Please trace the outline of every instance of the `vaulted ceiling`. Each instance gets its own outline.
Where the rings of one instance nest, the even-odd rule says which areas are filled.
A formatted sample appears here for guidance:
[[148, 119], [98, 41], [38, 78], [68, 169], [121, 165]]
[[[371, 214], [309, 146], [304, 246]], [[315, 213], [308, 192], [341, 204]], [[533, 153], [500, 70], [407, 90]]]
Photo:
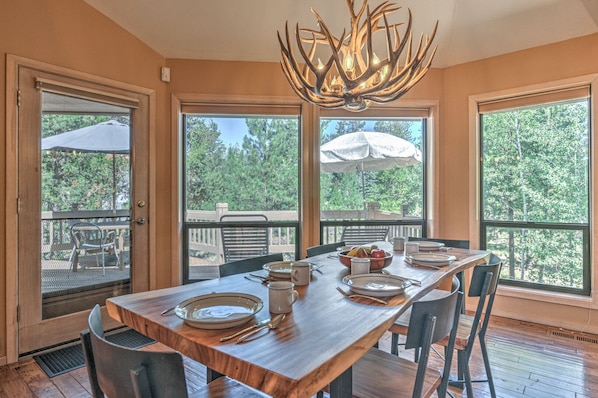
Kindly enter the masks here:
[[[84, 0], [90, 5], [118, 24], [166, 58], [217, 60], [280, 61], [280, 51], [276, 34], [284, 31], [286, 20], [292, 30], [297, 22], [302, 27], [316, 29], [316, 20], [309, 8], [314, 8], [322, 17], [329, 29], [338, 36], [349, 26], [350, 19], [346, 0], [185, 0], [167, 1], [145, 0]], [[413, 13], [413, 30], [415, 43], [421, 33], [428, 34], [432, 32], [435, 22], [439, 20], [438, 31], [435, 42], [438, 48], [432, 67], [444, 67], [587, 35], [598, 32], [598, 0], [390, 0], [403, 8], [391, 16], [389, 23], [407, 21], [407, 8]], [[378, 6], [383, 0], [370, 0], [370, 7]], [[361, 4], [361, 0], [355, 0], [357, 9]]]

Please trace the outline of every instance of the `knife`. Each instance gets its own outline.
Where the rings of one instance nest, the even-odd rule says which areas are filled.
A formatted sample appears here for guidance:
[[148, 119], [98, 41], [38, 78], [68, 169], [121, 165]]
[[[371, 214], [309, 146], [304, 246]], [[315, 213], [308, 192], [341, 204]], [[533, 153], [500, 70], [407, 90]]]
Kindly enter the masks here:
[[265, 326], [269, 323], [271, 319], [267, 317], [267, 319], [261, 321], [257, 323], [239, 331], [231, 335], [223, 337], [219, 340], [222, 342], [227, 341], [247, 332], [251, 331], [252, 329], [259, 328], [263, 326]]

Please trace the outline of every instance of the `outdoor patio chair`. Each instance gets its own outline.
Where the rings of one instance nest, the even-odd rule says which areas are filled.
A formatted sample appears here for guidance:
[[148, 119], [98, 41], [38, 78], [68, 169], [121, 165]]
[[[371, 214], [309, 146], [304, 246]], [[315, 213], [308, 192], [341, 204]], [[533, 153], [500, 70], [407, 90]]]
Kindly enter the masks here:
[[221, 232], [224, 260], [226, 262], [265, 255], [269, 253], [269, 240], [268, 227], [266, 224], [268, 220], [266, 216], [261, 214], [243, 214], [239, 215], [227, 214], [220, 217], [220, 222], [222, 223]]
[[345, 242], [346, 245], [361, 245], [373, 242], [386, 240], [389, 230], [389, 226], [346, 226], [343, 230], [340, 240]]
[[74, 272], [78, 270], [79, 256], [82, 251], [86, 254], [95, 254], [96, 258], [96, 265], [100, 267], [100, 260], [99, 256], [101, 256], [101, 261], [102, 273], [105, 277], [106, 253], [113, 253], [116, 258], [116, 266], [120, 266], [120, 262], [117, 244], [117, 238], [114, 231], [104, 231], [96, 224], [88, 222], [77, 222], [71, 226], [70, 233], [73, 246], [69, 259], [69, 268]]
[[173, 397], [212, 398], [228, 398], [245, 397], [249, 398], [268, 397], [263, 394], [227, 377], [221, 377], [204, 386], [192, 394], [188, 394], [182, 355], [176, 351], [164, 352], [137, 350], [116, 345], [104, 339], [100, 308], [97, 304], [92, 310], [88, 319], [89, 330], [81, 332], [81, 340], [93, 397], [98, 398], [106, 396], [113, 398], [169, 398]]

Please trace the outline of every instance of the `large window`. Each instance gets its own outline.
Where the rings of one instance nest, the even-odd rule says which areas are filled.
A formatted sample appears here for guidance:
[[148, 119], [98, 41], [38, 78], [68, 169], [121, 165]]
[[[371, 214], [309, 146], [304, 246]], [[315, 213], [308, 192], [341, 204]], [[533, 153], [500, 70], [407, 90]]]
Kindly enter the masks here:
[[[400, 117], [341, 117], [324, 115], [320, 122], [321, 165], [320, 182], [320, 202], [322, 239], [324, 243], [341, 240], [343, 228], [350, 225], [368, 226], [385, 225], [389, 228], [388, 238], [396, 236], [422, 236], [425, 216], [425, 150], [427, 118], [419, 115]], [[426, 116], [428, 111], [420, 111]]]
[[590, 118], [589, 88], [582, 87], [480, 104], [481, 164], [481, 245], [494, 252], [506, 261], [501, 273], [501, 283], [532, 288], [589, 295], [590, 290], [589, 226], [590, 222], [590, 188], [589, 184], [590, 162], [589, 122]]
[[288, 258], [294, 258], [298, 252], [299, 166], [299, 109], [295, 107], [228, 107], [206, 106], [184, 109], [184, 203], [185, 281], [211, 278], [217, 276], [216, 266], [229, 260], [226, 254], [221, 229], [223, 221], [236, 223], [235, 227], [257, 228], [266, 223], [268, 240], [266, 253], [282, 253]]

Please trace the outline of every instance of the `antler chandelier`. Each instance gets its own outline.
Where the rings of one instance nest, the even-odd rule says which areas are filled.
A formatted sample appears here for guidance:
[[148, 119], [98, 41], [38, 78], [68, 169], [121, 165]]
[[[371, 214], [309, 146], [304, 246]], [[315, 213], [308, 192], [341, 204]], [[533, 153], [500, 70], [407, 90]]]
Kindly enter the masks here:
[[[285, 75], [295, 93], [304, 100], [324, 108], [338, 108], [343, 107], [351, 111], [361, 111], [367, 109], [371, 102], [384, 103], [396, 100], [422, 79], [429, 69], [436, 51], [435, 47], [425, 63], [424, 62], [436, 33], [438, 20], [430, 37], [421, 36], [416, 51], [412, 50], [412, 15], [409, 9], [409, 19], [403, 37], [399, 34], [399, 28], [403, 23], [389, 24], [387, 16], [400, 9], [396, 4], [385, 1], [370, 12], [368, 0], [364, 0], [359, 12], [355, 13], [355, 0], [346, 0], [351, 16], [351, 29], [349, 34], [344, 30], [340, 37], [333, 36], [316, 10], [311, 9], [318, 22], [319, 30], [300, 28], [297, 23], [295, 30], [295, 41], [302, 59], [302, 67], [296, 58], [287, 22], [285, 26], [286, 34], [286, 42], [278, 35], [282, 56], [281, 64]], [[378, 32], [386, 36], [386, 59], [379, 59], [374, 52], [374, 34]], [[327, 47], [325, 53], [328, 58], [317, 56], [322, 51], [321, 47]], [[405, 57], [401, 56], [406, 48]], [[305, 44], [310, 48], [306, 51]]]

